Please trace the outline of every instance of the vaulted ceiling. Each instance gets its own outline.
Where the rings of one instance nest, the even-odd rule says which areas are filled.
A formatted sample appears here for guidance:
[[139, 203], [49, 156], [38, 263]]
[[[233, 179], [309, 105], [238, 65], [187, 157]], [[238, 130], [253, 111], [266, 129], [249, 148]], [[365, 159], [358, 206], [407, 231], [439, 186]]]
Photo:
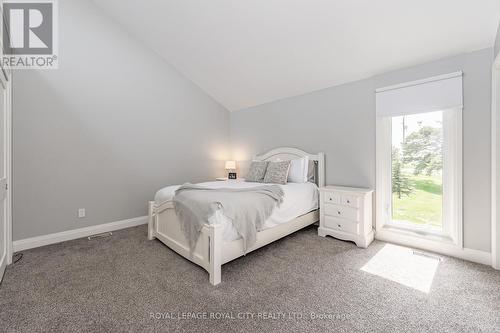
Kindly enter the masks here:
[[157, 53], [229, 110], [236, 110], [368, 77], [388, 71], [486, 47], [493, 45], [500, 17], [500, 0], [254, 0], [93, 0], [110, 16]]

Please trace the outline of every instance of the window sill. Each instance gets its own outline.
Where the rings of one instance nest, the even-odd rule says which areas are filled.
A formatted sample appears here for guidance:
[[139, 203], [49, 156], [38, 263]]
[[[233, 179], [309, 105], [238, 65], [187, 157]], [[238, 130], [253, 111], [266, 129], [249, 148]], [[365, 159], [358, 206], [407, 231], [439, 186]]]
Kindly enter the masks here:
[[430, 239], [414, 233], [398, 230], [385, 226], [376, 230], [375, 238], [380, 241], [396, 244], [406, 247], [419, 249], [444, 255], [458, 258], [486, 265], [491, 265], [491, 253], [462, 247], [462, 244], [453, 243], [449, 238], [447, 240], [442, 238], [439, 240]]
[[382, 241], [398, 244], [409, 247], [417, 248], [429, 251], [453, 256], [458, 252], [463, 250], [463, 246], [454, 241], [451, 237], [447, 236], [431, 234], [424, 234], [417, 232], [394, 227], [389, 225], [384, 226], [376, 231], [375, 238]]
[[412, 237], [430, 240], [445, 243], [452, 244], [456, 244], [451, 236], [448, 235], [438, 229], [434, 230], [425, 229], [403, 224], [396, 225], [396, 224], [391, 223], [383, 225], [383, 230], [387, 231], [406, 235]]

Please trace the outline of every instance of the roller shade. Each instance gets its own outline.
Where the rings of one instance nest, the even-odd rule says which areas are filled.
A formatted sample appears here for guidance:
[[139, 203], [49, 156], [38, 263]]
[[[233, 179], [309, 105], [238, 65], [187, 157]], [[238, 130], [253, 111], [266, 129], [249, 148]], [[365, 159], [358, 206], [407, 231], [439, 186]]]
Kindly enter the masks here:
[[462, 108], [463, 104], [462, 72], [448, 74], [434, 77], [422, 80], [414, 81], [394, 86], [382, 88], [376, 90], [376, 110], [377, 116], [388, 117], [445, 110], [456, 108]]

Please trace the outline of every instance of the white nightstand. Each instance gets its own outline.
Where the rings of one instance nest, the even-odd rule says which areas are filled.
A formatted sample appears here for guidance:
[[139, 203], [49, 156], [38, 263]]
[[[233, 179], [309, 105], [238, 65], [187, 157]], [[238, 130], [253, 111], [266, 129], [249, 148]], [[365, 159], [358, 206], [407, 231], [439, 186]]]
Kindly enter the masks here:
[[217, 180], [215, 181], [229, 181], [227, 180], [232, 181], [244, 181], [244, 178], [230, 179], [229, 179], [226, 177], [220, 177], [215, 179]]
[[357, 246], [365, 248], [374, 240], [374, 232], [372, 224], [372, 190], [367, 189], [336, 186], [327, 186], [320, 188], [320, 225], [318, 229], [318, 235], [324, 237], [328, 235], [344, 240], [349, 240], [355, 242]]

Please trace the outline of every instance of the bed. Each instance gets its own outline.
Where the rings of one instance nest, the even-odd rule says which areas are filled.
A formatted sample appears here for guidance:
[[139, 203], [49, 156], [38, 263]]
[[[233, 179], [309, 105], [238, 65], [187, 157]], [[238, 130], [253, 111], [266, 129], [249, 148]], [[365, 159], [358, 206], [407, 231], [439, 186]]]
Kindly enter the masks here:
[[[212, 285], [218, 285], [221, 281], [221, 266], [245, 254], [243, 242], [228, 220], [218, 211], [210, 218], [209, 223], [204, 224], [194, 250], [190, 251], [187, 241], [181, 229], [180, 222], [175, 212], [172, 200], [174, 193], [178, 186], [167, 186], [156, 193], [154, 201], [150, 201], [148, 207], [148, 240], [157, 239], [182, 256], [205, 269], [209, 274], [209, 280]], [[285, 200], [273, 213], [265, 223], [263, 229], [257, 233], [257, 242], [245, 251], [250, 252], [312, 224], [319, 221], [318, 198], [318, 187], [324, 186], [324, 153], [310, 154], [298, 149], [285, 147], [275, 149], [261, 155], [255, 156], [253, 160], [270, 161], [280, 161], [290, 160], [307, 156], [314, 164], [314, 183], [288, 183], [284, 185], [280, 185], [285, 193]], [[201, 185], [213, 188], [236, 188], [258, 186], [262, 183], [245, 182], [234, 180], [201, 183]]]

